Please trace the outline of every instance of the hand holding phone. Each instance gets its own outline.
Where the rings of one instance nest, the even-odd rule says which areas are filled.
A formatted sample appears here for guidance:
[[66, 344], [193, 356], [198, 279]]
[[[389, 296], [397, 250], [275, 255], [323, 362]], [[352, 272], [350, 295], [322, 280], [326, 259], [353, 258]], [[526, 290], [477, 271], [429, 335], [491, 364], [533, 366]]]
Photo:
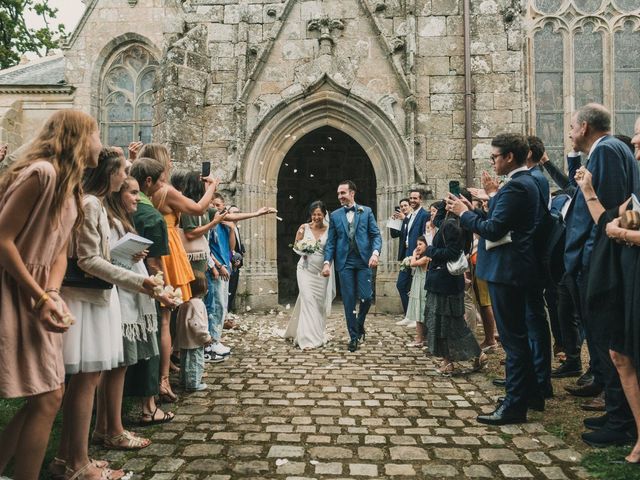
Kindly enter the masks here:
[[460, 182], [456, 180], [453, 180], [449, 182], [449, 192], [457, 197], [460, 195]]

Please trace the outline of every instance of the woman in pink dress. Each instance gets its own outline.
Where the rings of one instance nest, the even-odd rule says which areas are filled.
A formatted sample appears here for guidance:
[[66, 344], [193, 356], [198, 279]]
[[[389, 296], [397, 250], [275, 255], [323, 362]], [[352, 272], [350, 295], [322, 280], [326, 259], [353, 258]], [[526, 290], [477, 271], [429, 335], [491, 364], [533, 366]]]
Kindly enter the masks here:
[[4, 471], [10, 460], [14, 457], [14, 479], [37, 479], [43, 459], [52, 425], [62, 399], [65, 373], [62, 354], [62, 335], [69, 327], [69, 310], [58, 294], [66, 268], [66, 253], [71, 231], [81, 218], [80, 186], [84, 167], [96, 167], [101, 145], [97, 124], [93, 118], [81, 112], [65, 109], [52, 115], [22, 157], [0, 176], [0, 317], [0, 337], [2, 345], [0, 352], [0, 398], [25, 397], [26, 401], [0, 435], [0, 472]]

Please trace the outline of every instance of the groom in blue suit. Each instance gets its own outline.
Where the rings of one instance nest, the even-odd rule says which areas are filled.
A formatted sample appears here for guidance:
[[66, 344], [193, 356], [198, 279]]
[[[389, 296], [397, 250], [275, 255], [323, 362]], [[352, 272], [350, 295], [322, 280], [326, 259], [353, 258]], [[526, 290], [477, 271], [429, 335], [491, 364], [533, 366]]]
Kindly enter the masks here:
[[[364, 322], [373, 297], [372, 282], [372, 268], [377, 267], [379, 255], [382, 245], [381, 235], [371, 208], [355, 203], [356, 185], [350, 180], [345, 180], [339, 184], [337, 191], [339, 201], [342, 207], [331, 213], [327, 241], [325, 248], [325, 260], [322, 274], [327, 278], [330, 274], [331, 261], [335, 261], [335, 269], [339, 274], [341, 292], [350, 340], [347, 348], [353, 353], [358, 347], [358, 343], [364, 341], [365, 335]], [[356, 317], [356, 300], [359, 296], [360, 306]]]

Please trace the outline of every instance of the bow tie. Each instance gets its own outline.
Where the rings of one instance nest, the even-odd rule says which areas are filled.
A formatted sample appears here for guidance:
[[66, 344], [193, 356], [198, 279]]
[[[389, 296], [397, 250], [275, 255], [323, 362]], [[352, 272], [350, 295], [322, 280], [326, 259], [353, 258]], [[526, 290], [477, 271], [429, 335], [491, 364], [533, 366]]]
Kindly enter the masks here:
[[345, 207], [345, 212], [355, 212], [355, 204], [354, 206], [348, 207], [345, 206], [344, 209]]

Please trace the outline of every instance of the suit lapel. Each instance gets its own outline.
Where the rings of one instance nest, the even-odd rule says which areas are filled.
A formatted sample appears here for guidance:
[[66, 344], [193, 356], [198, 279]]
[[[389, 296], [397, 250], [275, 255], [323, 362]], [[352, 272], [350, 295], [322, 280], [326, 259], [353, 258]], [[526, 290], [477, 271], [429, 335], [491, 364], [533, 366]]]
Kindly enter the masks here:
[[341, 207], [340, 210], [340, 215], [344, 229], [348, 237], [349, 226], [346, 214], [346, 211], [344, 207]]

